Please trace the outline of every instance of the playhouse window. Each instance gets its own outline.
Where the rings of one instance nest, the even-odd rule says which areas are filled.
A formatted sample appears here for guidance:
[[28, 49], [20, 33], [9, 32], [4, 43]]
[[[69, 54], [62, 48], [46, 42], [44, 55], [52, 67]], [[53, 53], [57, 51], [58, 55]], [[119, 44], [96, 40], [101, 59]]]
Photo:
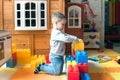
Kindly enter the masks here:
[[27, 0], [25, 1], [15, 0], [15, 30], [47, 30], [47, 1], [45, 0], [44, 1], [42, 0], [41, 1], [39, 0], [40, 1], [36, 0], [32, 1]]
[[71, 6], [70, 8], [69, 6], [68, 13], [68, 28], [81, 28], [81, 8], [77, 6]]

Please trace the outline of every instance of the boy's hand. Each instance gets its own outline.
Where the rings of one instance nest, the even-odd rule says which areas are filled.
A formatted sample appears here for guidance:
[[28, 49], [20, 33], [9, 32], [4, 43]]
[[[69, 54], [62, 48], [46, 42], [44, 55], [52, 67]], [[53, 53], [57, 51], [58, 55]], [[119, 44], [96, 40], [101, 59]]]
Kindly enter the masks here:
[[81, 39], [77, 40], [80, 42], [83, 42], [83, 40]]

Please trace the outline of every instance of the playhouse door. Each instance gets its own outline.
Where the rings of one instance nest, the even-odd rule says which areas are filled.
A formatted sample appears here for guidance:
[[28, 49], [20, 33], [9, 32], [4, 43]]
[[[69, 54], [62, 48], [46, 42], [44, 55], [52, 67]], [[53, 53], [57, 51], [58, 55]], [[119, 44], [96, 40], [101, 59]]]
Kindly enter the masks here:
[[[65, 14], [67, 18], [67, 23], [65, 28], [65, 32], [69, 34], [77, 36], [78, 38], [82, 38], [83, 40], [83, 31], [82, 22], [83, 18], [82, 17], [83, 9], [81, 5], [80, 4], [70, 3], [66, 5], [65, 8]], [[66, 44], [66, 53], [71, 53], [71, 44]]]

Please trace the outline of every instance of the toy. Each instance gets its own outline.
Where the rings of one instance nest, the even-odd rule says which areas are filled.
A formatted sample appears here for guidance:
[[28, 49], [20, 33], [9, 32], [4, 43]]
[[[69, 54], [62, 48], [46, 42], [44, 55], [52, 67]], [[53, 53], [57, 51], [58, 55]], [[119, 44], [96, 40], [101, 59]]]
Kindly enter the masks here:
[[29, 64], [31, 61], [31, 50], [29, 49], [16, 49], [17, 59], [17, 63], [20, 64]]
[[88, 56], [86, 52], [84, 51], [76, 51], [76, 62], [79, 63], [88, 63]]
[[46, 63], [49, 64], [50, 63], [49, 59], [49, 55], [47, 55], [45, 57], [46, 59]]
[[12, 68], [16, 66], [17, 62], [17, 60], [13, 58], [10, 58], [6, 63], [6, 67], [8, 67]]
[[72, 55], [66, 55], [66, 60], [65, 58], [66, 62], [69, 60], [71, 61], [75, 59], [74, 58]]
[[88, 73], [85, 73], [80, 75], [81, 79], [82, 80], [91, 80], [91, 79]]
[[80, 51], [84, 50], [84, 42], [83, 41], [79, 42], [80, 41], [76, 41], [72, 43], [72, 51], [71, 49], [72, 53], [72, 56], [75, 57], [75, 54], [77, 50], [81, 50]]
[[[67, 56], [66, 58], [67, 64], [67, 68], [68, 68], [67, 72], [67, 76], [68, 80], [91, 80], [91, 79], [88, 73], [88, 57], [87, 52], [84, 51], [84, 43], [74, 42], [72, 45], [72, 52], [75, 52], [71, 54], [74, 56], [75, 56], [75, 60], [71, 60], [71, 58]], [[83, 46], [82, 47], [82, 48], [79, 47]]]
[[69, 59], [67, 62], [67, 66], [72, 65], [72, 66], [77, 65], [76, 61], [74, 60], [70, 61]]
[[85, 64], [79, 63], [78, 66], [81, 74], [82, 73], [88, 73], [88, 63], [83, 63]]
[[69, 65], [68, 68], [68, 75], [67, 73], [68, 77], [68, 80], [80, 80], [80, 76], [78, 75], [80, 75], [78, 66], [77, 65], [71, 66], [73, 65]]
[[49, 64], [50, 63], [49, 58], [49, 56], [47, 55], [35, 55], [31, 57], [31, 61], [30, 65], [32, 70], [36, 70], [35, 69], [37, 66], [38, 65], [42, 63], [46, 63]]
[[[67, 76], [68, 80], [79, 80], [77, 79], [82, 80], [91, 80], [91, 79], [88, 73], [88, 63], [83, 63], [85, 64], [80, 63], [78, 64], [74, 64], [75, 61], [73, 59], [72, 63], [71, 61], [66, 62], [68, 63], [67, 67], [68, 65], [67, 69], [68, 68], [67, 72]], [[79, 77], [78, 75], [79, 73]]]
[[80, 50], [80, 51], [84, 50], [84, 42], [83, 41], [79, 42], [80, 41], [75, 41], [74, 44], [74, 49], [75, 51]]
[[16, 49], [16, 45], [14, 44], [12, 44], [12, 56], [6, 63], [6, 67], [11, 67], [12, 68], [16, 66], [17, 62], [17, 58]]
[[97, 62], [101, 62], [99, 63], [109, 61], [112, 59], [104, 54], [99, 54], [97, 55], [96, 55], [91, 58], [89, 58], [89, 60], [96, 61]]

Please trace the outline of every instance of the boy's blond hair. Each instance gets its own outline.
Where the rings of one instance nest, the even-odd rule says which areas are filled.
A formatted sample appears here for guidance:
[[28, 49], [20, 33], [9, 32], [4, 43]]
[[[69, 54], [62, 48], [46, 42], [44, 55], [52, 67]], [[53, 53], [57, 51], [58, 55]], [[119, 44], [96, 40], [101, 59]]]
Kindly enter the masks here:
[[66, 20], [65, 14], [64, 16], [63, 14], [59, 12], [55, 12], [52, 16], [52, 23], [54, 23], [55, 22], [63, 19]]

